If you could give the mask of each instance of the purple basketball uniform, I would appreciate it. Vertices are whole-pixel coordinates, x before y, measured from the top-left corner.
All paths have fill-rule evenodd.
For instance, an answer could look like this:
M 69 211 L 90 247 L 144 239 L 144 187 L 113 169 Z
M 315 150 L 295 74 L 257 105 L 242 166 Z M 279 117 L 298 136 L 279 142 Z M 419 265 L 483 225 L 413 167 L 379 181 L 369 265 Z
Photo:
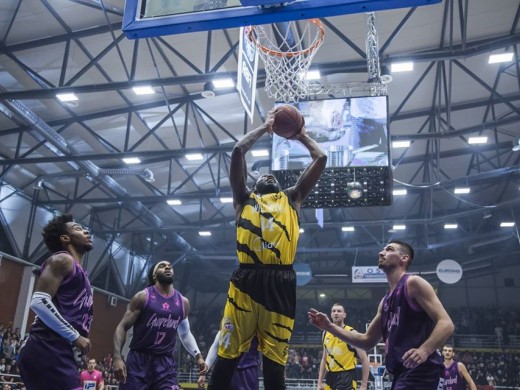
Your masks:
M 385 342 L 386 369 L 394 375 L 394 388 L 408 388 L 435 389 L 439 388 L 443 369 L 443 358 L 438 350 L 431 354 L 425 362 L 414 369 L 408 369 L 404 367 L 402 357 L 406 351 L 420 346 L 430 335 L 435 325 L 426 312 L 412 302 L 408 295 L 406 283 L 410 275 L 404 274 L 395 289 L 387 293 L 383 299 L 382 315 L 381 322 L 383 338 Z M 401 387 L 405 383 L 406 387 Z
M 81 389 L 80 378 L 77 365 L 75 360 L 73 348 L 69 342 L 45 325 L 37 316 L 31 328 L 29 337 L 25 345 L 20 352 L 19 370 L 22 378 L 28 390 L 64 390 Z M 88 337 L 93 317 L 93 296 L 91 286 L 86 273 L 75 260 L 73 270 L 62 282 L 52 300 L 59 313 L 67 321 L 84 337 Z M 42 270 L 47 266 L 46 261 L 42 266 Z
M 454 360 L 450 366 L 444 368 L 444 390 L 466 390 L 466 381 L 459 371 L 458 366 L 458 362 Z
M 134 390 L 157 389 L 178 389 L 176 366 L 173 356 L 176 340 L 178 324 L 185 318 L 185 314 L 182 295 L 176 290 L 169 296 L 162 296 L 153 285 L 145 289 L 147 296 L 145 305 L 138 319 L 133 327 L 133 335 L 128 356 L 126 361 L 127 371 L 127 382 L 120 385 L 120 389 Z
M 233 375 L 230 387 L 231 390 L 259 390 L 258 371 L 259 362 L 258 351 L 258 340 L 255 336 L 251 343 L 250 349 L 242 354 Z

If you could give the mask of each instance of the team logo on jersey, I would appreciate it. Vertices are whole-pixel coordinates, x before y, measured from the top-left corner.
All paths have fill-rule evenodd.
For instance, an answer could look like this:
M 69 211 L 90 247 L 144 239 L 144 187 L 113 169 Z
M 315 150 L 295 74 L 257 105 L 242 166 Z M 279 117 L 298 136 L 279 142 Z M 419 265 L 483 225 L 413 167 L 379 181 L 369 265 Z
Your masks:
M 169 310 L 170 306 L 167 302 L 164 302 L 162 305 L 162 309 L 165 310 Z
M 227 317 L 223 319 L 222 328 L 225 330 L 229 331 L 233 331 L 234 330 L 234 326 L 230 318 Z

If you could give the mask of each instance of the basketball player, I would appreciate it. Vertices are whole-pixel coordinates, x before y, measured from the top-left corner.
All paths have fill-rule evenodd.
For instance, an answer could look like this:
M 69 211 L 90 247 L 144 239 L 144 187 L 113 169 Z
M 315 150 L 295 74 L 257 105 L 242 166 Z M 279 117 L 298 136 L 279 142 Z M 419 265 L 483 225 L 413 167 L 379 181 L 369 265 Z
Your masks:
M 252 341 L 249 351 L 242 353 L 240 359 L 234 372 L 230 386 L 230 390 L 259 390 L 259 383 L 258 379 L 259 375 L 258 369 L 259 365 L 258 350 L 258 340 L 255 336 Z M 215 339 L 208 352 L 206 359 L 206 364 L 209 370 L 215 361 L 218 352 L 220 337 L 220 332 L 217 332 Z M 203 388 L 206 379 L 206 375 L 200 375 L 198 381 L 197 381 L 199 388 Z
M 356 389 L 357 385 L 355 379 L 355 369 L 357 362 L 357 358 L 361 362 L 362 370 L 362 377 L 360 390 L 367 390 L 369 375 L 369 364 L 368 357 L 365 351 L 351 346 L 332 334 L 325 331 L 323 335 L 323 353 L 320 365 L 318 380 L 318 389 L 333 390 L 347 390 Z M 346 312 L 343 305 L 336 303 L 331 308 L 332 323 L 348 331 L 353 331 L 354 329 L 344 323 L 346 316 Z M 323 381 L 326 373 L 326 382 Z
M 454 361 L 455 352 L 452 345 L 447 344 L 444 345 L 442 353 L 444 357 L 444 376 L 445 380 L 444 385 L 444 390 L 465 390 L 469 387 L 469 390 L 478 390 L 464 364 L 455 360 Z
M 30 305 L 36 316 L 28 339 L 20 353 L 19 368 L 21 377 L 28 390 L 55 389 L 71 390 L 81 389 L 80 377 L 74 355 L 73 346 L 78 348 L 84 354 L 88 353 L 92 345 L 88 337 L 93 317 L 93 298 L 91 286 L 86 273 L 81 266 L 82 256 L 93 248 L 89 231 L 73 221 L 72 215 L 61 215 L 52 219 L 43 229 L 42 235 L 46 246 L 53 254 L 42 264 L 41 273 L 36 284 Z
M 169 261 L 161 261 L 149 269 L 148 278 L 150 286 L 134 295 L 126 312 L 117 327 L 114 336 L 113 372 L 117 380 L 121 382 L 119 390 L 160 390 L 167 389 L 178 390 L 176 364 L 173 357 L 177 333 L 186 350 L 196 359 L 201 374 L 207 370 L 203 357 L 191 332 L 188 319 L 189 309 L 189 301 L 173 287 L 173 278 L 174 274 L 172 266 Z M 130 345 L 130 351 L 125 362 L 122 356 L 122 350 L 126 340 L 127 331 L 133 327 L 133 335 Z
M 354 331 L 348 331 L 330 322 L 326 314 L 310 309 L 308 316 L 312 324 L 331 333 L 352 345 L 365 350 L 373 348 L 382 337 L 385 342 L 386 369 L 393 375 L 392 389 L 400 390 L 409 389 L 434 390 L 442 389 L 444 380 L 442 358 L 437 348 L 443 344 L 455 329 L 449 316 L 436 295 L 431 285 L 420 276 L 408 274 L 407 271 L 414 257 L 414 252 L 411 246 L 401 241 L 393 240 L 379 253 L 379 267 L 386 275 L 390 289 L 381 301 L 376 314 L 365 334 Z
M 221 334 L 218 354 L 209 388 L 213 390 L 228 390 L 240 354 L 249 350 L 251 341 L 256 334 L 259 340 L 259 349 L 263 356 L 264 385 L 266 390 L 284 390 L 284 368 L 288 355 L 289 343 L 294 323 L 296 298 L 296 278 L 293 266 L 299 234 L 299 216 L 300 206 L 317 182 L 325 167 L 327 158 L 325 153 L 314 140 L 307 136 L 304 128 L 293 138 L 301 143 L 310 153 L 312 160 L 293 187 L 283 190 L 274 176 L 270 174 L 260 175 L 252 191 L 246 186 L 245 154 L 262 135 L 272 132 L 274 113 L 271 109 L 264 124 L 248 133 L 238 141 L 232 151 L 230 167 L 230 182 L 233 192 L 233 199 L 237 220 L 237 253 L 240 265 L 232 275 L 220 330 Z
M 80 377 L 82 388 L 84 390 L 104 390 L 104 382 L 102 373 L 96 369 L 96 360 L 93 358 L 88 360 L 87 369 L 81 372 Z

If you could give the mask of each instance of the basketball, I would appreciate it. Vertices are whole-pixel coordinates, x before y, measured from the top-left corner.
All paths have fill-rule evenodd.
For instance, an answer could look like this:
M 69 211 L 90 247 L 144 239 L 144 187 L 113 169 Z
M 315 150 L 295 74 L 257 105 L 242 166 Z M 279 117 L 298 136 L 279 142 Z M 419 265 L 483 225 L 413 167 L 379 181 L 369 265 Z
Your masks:
M 280 136 L 288 139 L 293 137 L 299 133 L 302 129 L 305 123 L 304 118 L 296 107 L 287 104 L 276 107 L 274 115 L 274 121 L 272 127 L 273 132 Z

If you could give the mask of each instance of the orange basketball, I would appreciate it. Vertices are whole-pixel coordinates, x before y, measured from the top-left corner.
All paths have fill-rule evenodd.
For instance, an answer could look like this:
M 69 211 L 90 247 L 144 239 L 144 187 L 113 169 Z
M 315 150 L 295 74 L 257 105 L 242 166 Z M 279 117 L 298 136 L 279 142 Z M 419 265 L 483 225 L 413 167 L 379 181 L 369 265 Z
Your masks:
M 282 137 L 289 139 L 300 133 L 305 123 L 304 117 L 301 114 L 297 108 L 289 104 L 281 105 L 276 107 L 274 115 L 274 121 L 272 126 L 273 132 Z

